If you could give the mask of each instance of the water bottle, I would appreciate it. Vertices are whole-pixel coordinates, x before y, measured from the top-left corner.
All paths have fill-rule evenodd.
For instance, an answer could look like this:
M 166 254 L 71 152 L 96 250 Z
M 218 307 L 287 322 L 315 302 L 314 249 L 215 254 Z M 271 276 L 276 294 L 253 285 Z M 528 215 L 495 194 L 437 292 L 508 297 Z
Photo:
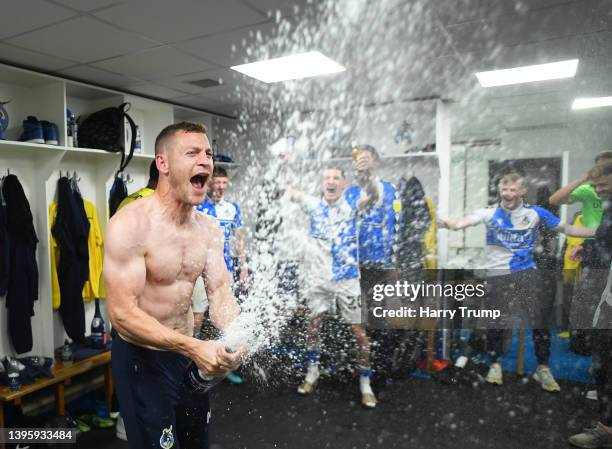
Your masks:
M 12 391 L 18 391 L 20 387 L 19 374 L 19 362 L 13 358 L 8 358 L 8 364 L 7 371 L 9 382 L 9 389 Z
M 141 131 L 139 126 L 136 126 L 136 136 L 135 140 L 134 153 L 138 154 L 142 153 L 142 140 Z
M 7 357 L 8 364 L 7 369 L 7 373 L 9 380 L 9 389 L 12 391 L 18 391 L 21 384 L 19 380 L 19 366 L 20 364 L 18 360 L 11 357 Z
M 95 298 L 95 313 L 91 323 L 91 334 L 92 343 L 94 348 L 101 349 L 105 347 L 106 343 L 106 335 L 105 324 L 100 311 L 99 298 Z
M 69 342 L 66 338 L 64 346 L 62 347 L 61 356 L 64 366 L 68 366 L 72 365 L 73 355 L 71 347 Z

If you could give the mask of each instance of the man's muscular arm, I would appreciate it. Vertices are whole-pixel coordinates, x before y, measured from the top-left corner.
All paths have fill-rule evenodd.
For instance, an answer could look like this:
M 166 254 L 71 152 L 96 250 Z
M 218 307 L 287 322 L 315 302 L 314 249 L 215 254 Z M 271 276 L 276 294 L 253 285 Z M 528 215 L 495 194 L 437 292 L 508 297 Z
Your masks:
M 156 319 L 142 310 L 138 304 L 138 299 L 144 292 L 146 280 L 145 251 L 144 238 L 145 233 L 142 218 L 138 217 L 138 212 L 126 209 L 111 220 L 107 228 L 103 270 L 108 299 L 108 310 L 111 321 L 116 330 L 135 344 L 173 351 L 194 359 L 199 367 L 212 375 L 223 375 L 228 370 L 219 362 L 216 352 L 218 345 L 211 342 L 200 341 L 182 334 L 163 325 Z
M 218 329 L 223 330 L 239 315 L 240 311 L 233 295 L 230 285 L 230 277 L 224 260 L 223 251 L 224 238 L 220 227 L 216 223 L 209 225 L 208 228 L 212 234 L 206 259 L 206 265 L 203 272 L 207 295 L 209 302 L 209 314 L 212 322 Z M 241 362 L 241 359 L 246 348 L 231 348 L 237 351 L 233 353 L 228 353 L 224 347 L 219 347 L 216 353 L 221 363 L 226 367 L 233 369 L 237 368 Z
M 205 281 L 206 291 L 209 302 L 209 312 L 211 320 L 216 327 L 222 330 L 238 316 L 239 310 L 230 286 L 230 277 L 226 267 L 223 255 L 223 235 L 220 227 L 215 224 L 211 226 L 208 225 L 212 235 L 206 259 L 206 265 L 203 274 Z

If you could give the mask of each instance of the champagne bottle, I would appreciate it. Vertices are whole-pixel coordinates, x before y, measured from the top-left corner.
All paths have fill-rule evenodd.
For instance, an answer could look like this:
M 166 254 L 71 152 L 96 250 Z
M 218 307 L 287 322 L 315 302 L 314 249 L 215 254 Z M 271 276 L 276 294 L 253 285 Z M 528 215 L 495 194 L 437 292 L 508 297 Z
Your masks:
M 100 311 L 99 298 L 95 298 L 95 313 L 91 323 L 91 335 L 93 346 L 100 349 L 105 347 L 106 343 L 106 335 L 105 324 Z
M 184 380 L 189 389 L 195 392 L 202 393 L 208 392 L 215 386 L 223 380 L 225 376 L 218 377 L 209 375 L 199 369 L 195 362 L 191 361 L 188 365 L 185 372 Z M 226 348 L 226 352 L 230 353 L 235 352 L 230 348 Z
M 195 363 L 192 360 L 187 367 L 184 380 L 188 388 L 194 392 L 203 393 L 210 391 L 215 386 L 222 381 L 224 377 L 217 377 L 208 375 L 199 369 Z
M 72 365 L 73 359 L 73 354 L 71 346 L 68 340 L 66 339 L 63 348 L 62 346 L 61 356 L 64 366 L 68 366 Z
M 18 391 L 20 387 L 20 374 L 19 363 L 16 359 L 8 357 L 7 359 L 8 363 L 7 371 L 9 382 L 9 389 L 12 391 Z

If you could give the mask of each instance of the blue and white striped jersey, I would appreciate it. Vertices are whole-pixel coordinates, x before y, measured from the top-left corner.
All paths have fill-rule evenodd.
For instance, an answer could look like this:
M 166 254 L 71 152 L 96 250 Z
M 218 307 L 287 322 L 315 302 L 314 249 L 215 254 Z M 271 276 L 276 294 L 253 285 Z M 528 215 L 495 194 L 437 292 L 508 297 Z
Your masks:
M 487 229 L 486 234 L 486 245 L 483 256 L 484 260 L 482 268 L 489 270 L 501 270 L 491 275 L 522 271 L 536 268 L 534 257 L 534 249 L 537 237 L 538 228 L 541 224 L 548 228 L 554 228 L 560 225 L 560 220 L 551 212 L 541 207 L 522 204 L 516 209 L 511 211 L 498 207 L 491 207 L 477 210 L 468 216 L 478 223 L 484 223 Z
M 359 263 L 382 265 L 389 267 L 394 266 L 393 247 L 395 236 L 395 225 L 396 215 L 393 205 L 396 198 L 396 192 L 394 186 L 387 182 L 376 179 L 379 194 L 379 198 L 376 204 L 358 212 L 358 231 Z M 362 189 L 359 185 L 353 184 L 344 193 L 345 198 L 352 208 L 356 208 L 357 203 L 362 194 Z
M 217 204 L 208 198 L 202 204 L 196 207 L 197 210 L 217 219 L 224 233 L 224 257 L 228 271 L 232 272 L 232 265 L 231 242 L 236 230 L 242 227 L 242 222 L 240 208 L 236 203 L 223 200 Z
M 330 204 L 323 199 L 305 196 L 302 202 L 303 209 L 310 216 L 310 243 L 306 248 L 306 270 L 309 276 L 321 279 L 336 281 L 359 278 L 357 236 L 357 230 L 354 208 L 342 197 L 334 203 Z

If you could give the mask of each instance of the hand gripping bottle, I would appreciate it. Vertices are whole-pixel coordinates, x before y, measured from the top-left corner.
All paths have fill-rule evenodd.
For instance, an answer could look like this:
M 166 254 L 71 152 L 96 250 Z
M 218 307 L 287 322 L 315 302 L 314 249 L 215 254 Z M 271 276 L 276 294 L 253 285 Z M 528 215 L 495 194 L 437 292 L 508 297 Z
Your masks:
M 187 367 L 184 381 L 189 389 L 195 392 L 202 393 L 206 393 L 223 380 L 225 376 L 218 377 L 209 375 L 199 369 L 195 362 L 191 361 Z M 230 348 L 226 348 L 227 353 L 235 352 Z

